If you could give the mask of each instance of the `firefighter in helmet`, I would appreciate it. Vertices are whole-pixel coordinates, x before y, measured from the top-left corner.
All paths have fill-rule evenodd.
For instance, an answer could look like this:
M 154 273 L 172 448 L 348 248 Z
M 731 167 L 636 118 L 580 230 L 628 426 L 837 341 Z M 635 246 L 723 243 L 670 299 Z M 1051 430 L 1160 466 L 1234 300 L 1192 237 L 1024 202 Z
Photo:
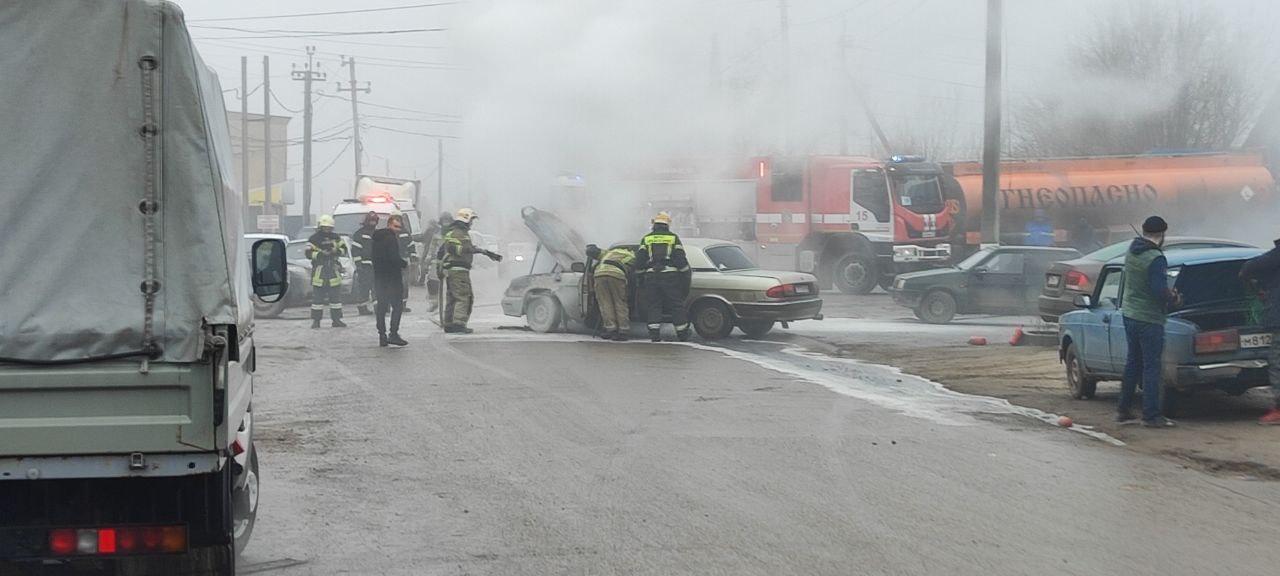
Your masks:
M 469 333 L 473 331 L 467 327 L 473 304 L 473 296 L 470 273 L 475 254 L 483 254 L 495 261 L 499 261 L 503 258 L 497 254 L 474 246 L 470 234 L 471 225 L 478 217 L 475 211 L 469 208 L 459 209 L 444 236 L 444 242 L 440 248 L 443 273 L 446 284 L 446 308 L 444 312 L 444 332 L 449 333 Z
M 352 236 L 350 244 L 353 260 L 356 266 L 354 282 L 354 299 L 357 303 L 359 315 L 365 315 L 372 314 L 373 303 L 374 275 L 372 259 L 372 240 L 380 219 L 376 212 L 372 211 L 366 214 L 361 226 Z
M 317 222 L 317 230 L 308 240 L 305 256 L 311 261 L 312 267 L 311 281 L 312 287 L 312 302 L 311 306 L 312 328 L 318 329 L 323 318 L 325 309 L 329 310 L 332 326 L 338 328 L 347 327 L 342 320 L 341 285 L 343 268 L 340 258 L 349 254 L 347 244 L 341 236 L 334 232 L 335 222 L 333 216 L 326 214 L 320 216 Z
M 691 334 L 691 327 L 687 319 L 685 304 L 689 292 L 691 270 L 681 240 L 671 229 L 671 216 L 666 212 L 660 212 L 652 219 L 652 230 L 641 239 L 634 266 L 636 271 L 644 278 L 642 282 L 646 317 L 650 337 L 653 342 L 661 341 L 660 331 L 664 316 L 670 318 L 680 341 L 687 341 Z

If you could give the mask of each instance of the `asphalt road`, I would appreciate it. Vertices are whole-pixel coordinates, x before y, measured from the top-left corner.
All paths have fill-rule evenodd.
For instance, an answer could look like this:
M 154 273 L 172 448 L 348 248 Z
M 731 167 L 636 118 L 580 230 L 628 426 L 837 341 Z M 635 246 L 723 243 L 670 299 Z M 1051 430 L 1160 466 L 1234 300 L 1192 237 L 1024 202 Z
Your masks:
M 304 320 L 259 321 L 259 383 L 255 405 L 263 478 L 259 523 L 242 563 L 251 574 L 531 575 L 1028 574 L 1270 574 L 1280 562 L 1279 486 L 1213 477 L 1111 446 L 1107 437 L 1049 426 L 1055 416 L 953 392 L 892 370 L 787 350 L 785 343 L 732 341 L 721 347 L 590 342 L 578 336 L 525 334 L 490 307 L 478 310 L 477 335 L 444 337 L 418 310 L 406 319 L 407 349 L 379 349 L 369 318 L 355 318 L 351 329 L 311 331 Z

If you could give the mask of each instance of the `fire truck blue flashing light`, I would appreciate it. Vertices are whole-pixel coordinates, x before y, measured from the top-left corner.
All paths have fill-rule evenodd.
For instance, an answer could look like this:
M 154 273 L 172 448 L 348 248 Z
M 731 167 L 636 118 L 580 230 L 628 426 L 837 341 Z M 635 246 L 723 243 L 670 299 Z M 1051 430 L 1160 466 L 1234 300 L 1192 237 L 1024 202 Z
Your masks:
M 905 163 L 924 162 L 926 158 L 920 155 L 894 155 L 889 159 L 893 163 Z

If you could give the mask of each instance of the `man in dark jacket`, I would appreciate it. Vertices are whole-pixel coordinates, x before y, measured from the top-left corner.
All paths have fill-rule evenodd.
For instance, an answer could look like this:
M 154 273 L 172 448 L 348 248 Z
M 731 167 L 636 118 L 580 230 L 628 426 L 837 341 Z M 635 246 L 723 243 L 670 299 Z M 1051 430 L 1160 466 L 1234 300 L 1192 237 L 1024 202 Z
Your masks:
M 1262 324 L 1273 333 L 1272 343 L 1269 355 L 1269 377 L 1274 397 L 1273 408 L 1259 420 L 1260 424 L 1269 425 L 1280 425 L 1280 240 L 1276 240 L 1276 247 L 1266 253 L 1247 262 L 1242 268 L 1240 274 L 1241 278 L 1255 283 L 1264 305 Z
M 1152 216 L 1143 223 L 1142 236 L 1134 239 L 1125 258 L 1122 309 L 1128 351 L 1118 407 L 1117 421 L 1123 424 L 1134 422 L 1131 407 L 1138 382 L 1142 381 L 1143 393 L 1142 421 L 1144 425 L 1150 427 L 1173 427 L 1175 423 L 1162 415 L 1161 396 L 1162 374 L 1162 358 L 1168 309 L 1180 306 L 1180 295 L 1168 285 L 1167 261 L 1161 249 L 1168 227 L 1167 223 L 1159 216 Z
M 379 334 L 379 344 L 384 347 L 389 345 L 402 346 L 407 345 L 407 341 L 403 340 L 398 333 L 404 306 L 403 271 L 409 263 L 402 256 L 399 236 L 403 228 L 401 216 L 392 214 L 388 219 L 387 227 L 373 233 L 371 254 L 377 303 L 376 308 L 377 319 L 376 323 Z M 386 325 L 386 317 L 388 310 L 392 313 L 389 334 Z
M 358 314 L 363 315 L 372 314 L 373 296 L 373 269 L 371 256 L 372 242 L 372 235 L 377 229 L 379 218 L 378 213 L 370 211 L 365 217 L 360 228 L 355 231 L 350 242 L 353 260 L 356 266 L 354 281 L 354 299 L 357 304 Z

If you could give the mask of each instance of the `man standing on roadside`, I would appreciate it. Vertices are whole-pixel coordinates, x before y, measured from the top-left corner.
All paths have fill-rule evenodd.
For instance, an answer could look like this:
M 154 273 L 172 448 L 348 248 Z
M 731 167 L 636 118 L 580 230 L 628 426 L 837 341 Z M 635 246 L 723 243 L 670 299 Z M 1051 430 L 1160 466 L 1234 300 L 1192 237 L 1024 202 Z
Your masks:
M 408 264 L 401 252 L 399 236 L 403 229 L 402 216 L 393 214 L 388 219 L 386 228 L 373 232 L 371 240 L 371 256 L 373 272 L 374 288 L 376 295 L 376 324 L 379 335 L 379 344 L 384 347 L 390 345 L 403 346 L 408 344 L 398 333 L 404 306 L 403 271 Z M 387 330 L 386 319 L 389 310 L 391 314 L 390 331 Z
M 1273 393 L 1274 406 L 1258 422 L 1264 425 L 1280 425 L 1280 240 L 1276 240 L 1276 247 L 1264 254 L 1248 261 L 1241 269 L 1240 276 L 1243 280 L 1255 282 L 1264 306 L 1262 325 L 1273 334 L 1269 357 L 1269 378 Z
M 1143 386 L 1142 421 L 1144 426 L 1162 428 L 1176 426 L 1173 421 L 1163 416 L 1161 402 L 1162 360 L 1165 338 L 1165 326 L 1168 310 L 1180 305 L 1180 295 L 1168 285 L 1167 261 L 1161 249 L 1168 227 L 1167 223 L 1159 216 L 1152 216 L 1143 223 L 1142 236 L 1134 239 L 1125 258 L 1122 312 L 1128 346 L 1128 351 L 1118 407 L 1117 422 L 1124 424 L 1134 423 L 1131 407 L 1139 380 Z

